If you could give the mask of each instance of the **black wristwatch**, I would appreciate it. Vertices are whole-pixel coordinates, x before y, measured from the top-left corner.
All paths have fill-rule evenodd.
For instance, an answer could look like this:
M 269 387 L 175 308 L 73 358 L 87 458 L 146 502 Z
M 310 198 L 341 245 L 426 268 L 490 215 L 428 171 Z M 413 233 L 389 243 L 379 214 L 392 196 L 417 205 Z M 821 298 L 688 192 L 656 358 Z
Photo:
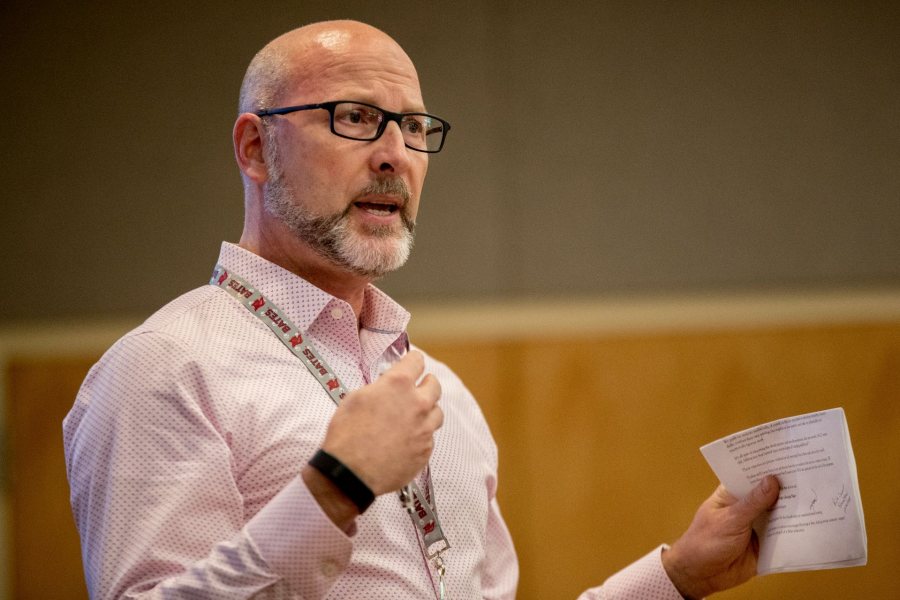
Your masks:
M 371 489 L 351 470 L 339 460 L 320 448 L 313 457 L 309 460 L 308 464 L 315 468 L 330 481 L 356 505 L 361 515 L 374 501 L 375 496 Z

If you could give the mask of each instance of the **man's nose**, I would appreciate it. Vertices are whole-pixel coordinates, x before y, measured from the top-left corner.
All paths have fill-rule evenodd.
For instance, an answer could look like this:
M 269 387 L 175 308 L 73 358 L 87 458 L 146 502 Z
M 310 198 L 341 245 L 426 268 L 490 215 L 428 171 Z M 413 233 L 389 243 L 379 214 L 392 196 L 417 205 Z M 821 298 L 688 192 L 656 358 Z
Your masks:
M 404 138 L 399 124 L 394 121 L 388 122 L 382 135 L 374 141 L 375 149 L 372 155 L 372 169 L 381 172 L 402 173 L 408 168 L 410 160 L 409 154 L 410 150 L 406 147 Z

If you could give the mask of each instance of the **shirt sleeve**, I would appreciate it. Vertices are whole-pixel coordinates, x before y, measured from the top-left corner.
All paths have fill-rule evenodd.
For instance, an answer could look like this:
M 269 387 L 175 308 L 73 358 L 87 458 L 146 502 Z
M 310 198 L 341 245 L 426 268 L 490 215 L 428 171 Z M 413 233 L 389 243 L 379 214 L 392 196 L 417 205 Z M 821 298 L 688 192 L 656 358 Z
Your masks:
M 661 558 L 664 546 L 660 546 L 640 559 L 615 574 L 605 581 L 603 585 L 586 591 L 579 596 L 578 600 L 684 600 L 669 578 L 664 569 Z
M 486 600 L 498 600 L 515 598 L 519 573 L 517 560 L 511 536 L 500 511 L 496 498 L 491 500 L 487 521 L 485 554 L 486 560 L 484 571 L 482 575 L 482 597 Z
M 129 335 L 112 348 L 90 372 L 63 427 L 72 508 L 80 534 L 86 581 L 91 598 L 233 598 L 298 596 L 310 600 L 324 597 L 350 561 L 352 539 L 327 518 L 298 475 L 250 519 L 246 521 L 227 433 L 219 430 L 206 379 L 209 373 L 176 341 L 158 332 Z

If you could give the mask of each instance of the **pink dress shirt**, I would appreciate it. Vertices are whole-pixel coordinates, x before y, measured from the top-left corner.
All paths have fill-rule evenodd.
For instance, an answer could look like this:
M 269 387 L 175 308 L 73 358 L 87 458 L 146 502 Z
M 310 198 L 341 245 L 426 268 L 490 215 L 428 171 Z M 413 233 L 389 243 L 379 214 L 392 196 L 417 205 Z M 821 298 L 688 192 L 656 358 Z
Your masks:
M 378 497 L 349 535 L 335 527 L 306 489 L 298 472 L 320 445 L 335 406 L 318 382 L 262 322 L 223 290 L 207 284 L 176 299 L 116 343 L 90 371 L 63 426 L 72 507 L 80 534 L 87 586 L 92 598 L 364 598 L 389 600 L 436 597 L 434 570 L 424 560 L 413 525 L 393 493 Z M 459 379 L 443 364 L 427 356 L 425 367 L 441 381 L 444 425 L 436 434 L 431 466 L 438 513 L 452 548 L 444 553 L 448 594 L 453 599 L 514 598 L 519 573 L 512 541 L 497 504 L 497 449 L 478 405 Z M 373 380 L 390 357 L 389 346 L 404 347 L 409 313 L 374 287 L 367 288 L 360 329 L 350 306 L 273 264 L 234 245 L 225 242 L 218 262 L 257 287 L 303 331 L 350 391 Z M 657 550 L 612 578 L 602 587 L 586 592 L 581 599 L 680 599 L 663 571 Z

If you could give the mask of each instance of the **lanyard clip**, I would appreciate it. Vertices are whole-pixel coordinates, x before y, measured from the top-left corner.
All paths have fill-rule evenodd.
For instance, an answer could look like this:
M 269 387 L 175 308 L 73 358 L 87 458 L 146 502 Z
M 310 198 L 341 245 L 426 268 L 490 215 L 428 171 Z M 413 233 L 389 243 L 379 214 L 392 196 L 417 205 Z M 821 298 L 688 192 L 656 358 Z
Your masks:
M 411 488 L 409 485 L 406 485 L 401 488 L 399 492 L 400 501 L 403 506 L 409 515 L 413 516 L 415 509 Z
M 437 544 L 443 544 L 435 550 L 433 552 L 430 547 L 426 549 L 428 559 L 435 561 L 436 568 L 440 563 L 439 569 L 443 569 L 443 562 L 440 556 L 442 553 L 450 548 L 449 542 L 443 537 L 442 537 L 434 543 Z
M 439 553 L 447 548 L 444 548 L 440 551 L 439 551 L 434 559 L 435 568 L 438 576 L 439 600 L 447 600 L 444 577 L 445 576 L 446 568 L 442 559 Z

